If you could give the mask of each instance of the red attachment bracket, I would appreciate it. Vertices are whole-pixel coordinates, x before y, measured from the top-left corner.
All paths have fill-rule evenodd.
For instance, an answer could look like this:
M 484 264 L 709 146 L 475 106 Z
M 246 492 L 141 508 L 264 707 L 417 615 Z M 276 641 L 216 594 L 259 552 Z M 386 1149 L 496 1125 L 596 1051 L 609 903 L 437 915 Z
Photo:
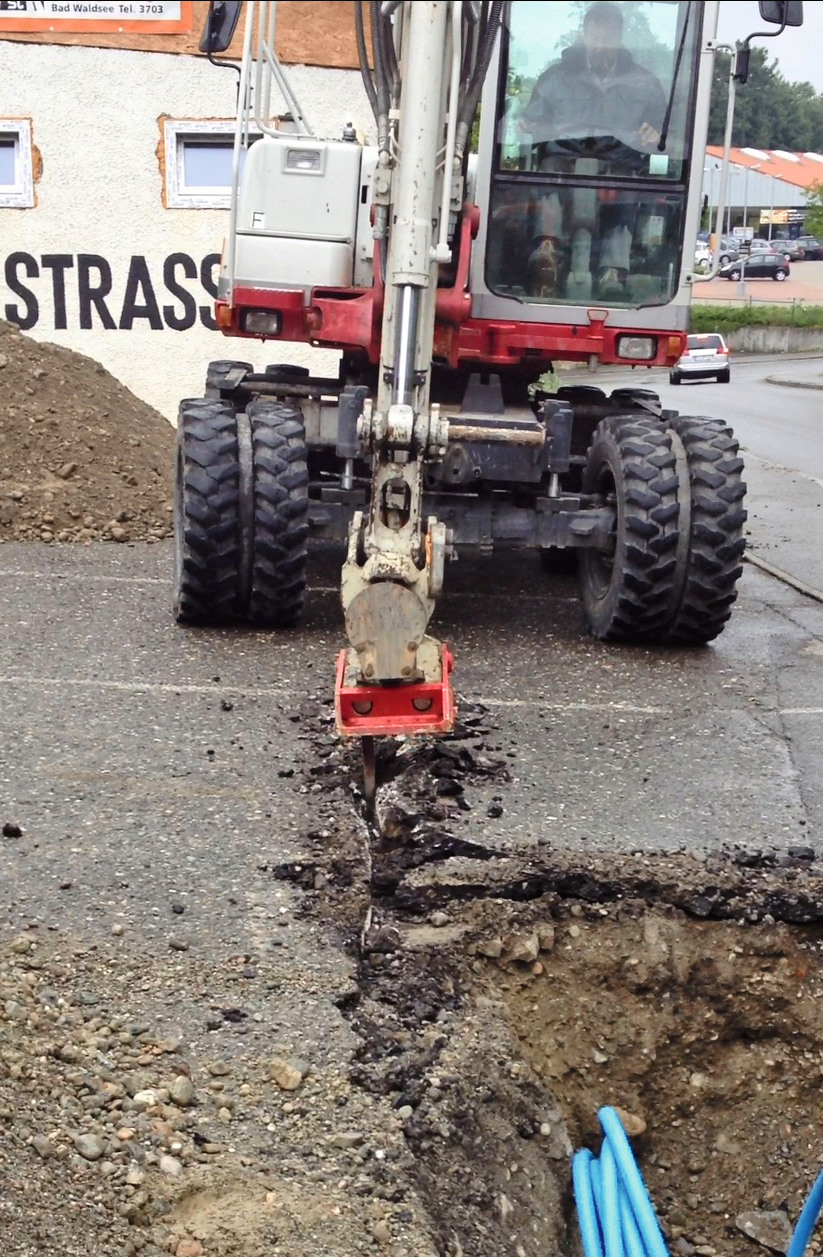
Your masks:
M 393 685 L 367 685 L 347 683 L 347 673 L 352 676 L 356 659 L 354 652 L 342 650 L 337 659 L 335 689 L 335 712 L 337 732 L 346 737 L 402 736 L 448 733 L 454 728 L 455 704 L 450 678 L 453 667 L 453 657 L 445 644 L 441 644 L 440 677 L 434 680 Z

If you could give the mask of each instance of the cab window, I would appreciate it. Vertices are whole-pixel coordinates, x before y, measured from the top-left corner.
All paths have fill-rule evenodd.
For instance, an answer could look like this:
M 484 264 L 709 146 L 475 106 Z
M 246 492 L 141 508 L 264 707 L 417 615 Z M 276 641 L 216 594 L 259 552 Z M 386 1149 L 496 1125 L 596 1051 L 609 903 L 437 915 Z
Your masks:
M 596 165 L 582 173 L 628 177 L 645 175 L 675 181 L 682 179 L 690 137 L 689 109 L 701 6 L 693 3 L 618 3 L 613 0 L 552 3 L 552 21 L 547 23 L 544 4 L 516 0 L 510 5 L 506 36 L 505 97 L 499 149 L 499 168 L 517 170 L 570 170 L 569 163 L 581 157 Z
M 671 301 L 678 285 L 702 6 L 689 1 L 621 4 L 613 0 L 559 0 L 551 5 L 515 0 L 508 7 L 503 36 L 496 157 L 492 180 L 485 281 L 492 292 L 535 303 L 583 304 L 593 300 L 632 308 Z

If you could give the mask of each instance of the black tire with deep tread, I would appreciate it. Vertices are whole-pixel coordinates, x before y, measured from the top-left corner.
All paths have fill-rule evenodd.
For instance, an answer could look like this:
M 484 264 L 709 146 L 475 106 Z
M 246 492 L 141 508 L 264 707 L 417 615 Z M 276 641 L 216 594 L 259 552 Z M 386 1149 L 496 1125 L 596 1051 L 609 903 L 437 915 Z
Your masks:
M 584 490 L 615 504 L 614 557 L 608 557 L 591 548 L 580 551 L 580 584 L 588 626 L 594 637 L 615 642 L 645 642 L 659 640 L 669 623 L 676 592 L 678 529 L 678 479 L 671 435 L 653 417 L 626 415 L 607 418 L 600 423 L 591 442 L 583 478 Z
M 175 559 L 174 586 L 174 610 L 177 621 L 200 624 L 219 624 L 234 620 L 238 614 L 240 546 L 239 513 L 239 468 L 236 418 L 232 406 L 215 400 L 192 399 L 181 402 L 178 421 L 174 513 Z
M 304 424 L 300 410 L 290 404 L 257 399 L 247 409 L 251 432 L 253 469 L 254 515 L 248 614 L 249 622 L 262 627 L 291 627 L 299 620 L 305 601 L 308 522 L 308 472 Z
M 728 425 L 718 419 L 680 416 L 668 421 L 684 446 L 688 464 L 691 504 L 688 552 L 682 590 L 663 641 L 680 645 L 702 645 L 714 639 L 722 630 L 730 615 L 736 596 L 736 584 L 742 572 L 741 560 L 745 547 L 743 527 L 748 514 L 742 505 L 747 488 L 742 479 L 743 461 L 739 456 L 739 445 Z
M 214 360 L 207 365 L 206 382 L 205 390 L 207 398 L 220 399 L 220 388 L 223 381 L 228 374 L 234 370 L 241 369 L 247 372 L 253 372 L 253 365 L 244 361 L 226 360 Z

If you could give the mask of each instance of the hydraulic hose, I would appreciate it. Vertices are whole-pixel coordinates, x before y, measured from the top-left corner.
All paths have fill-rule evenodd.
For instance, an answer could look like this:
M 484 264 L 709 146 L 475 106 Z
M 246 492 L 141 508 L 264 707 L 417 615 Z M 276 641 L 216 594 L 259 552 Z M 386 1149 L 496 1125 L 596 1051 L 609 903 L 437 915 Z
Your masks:
M 391 88 L 389 80 L 389 71 L 385 61 L 385 48 L 383 43 L 381 9 L 380 0 L 371 0 L 372 48 L 374 62 L 377 106 L 377 126 L 378 130 L 377 141 L 381 154 L 388 151 L 389 135 L 389 112 L 391 101 Z
M 480 96 L 484 79 L 490 63 L 503 11 L 503 0 L 493 0 L 489 6 L 484 5 L 476 54 L 470 80 L 459 110 L 457 131 L 456 156 L 461 160 Z
M 355 7 L 355 31 L 359 65 L 364 86 L 376 121 L 378 114 L 377 95 L 368 62 L 365 35 L 363 9 L 363 0 L 356 0 Z
M 585 1257 L 668 1257 L 668 1251 L 656 1216 L 619 1117 L 613 1108 L 603 1107 L 597 1114 L 604 1137 L 599 1160 L 588 1148 L 577 1151 L 572 1160 L 572 1180 L 580 1233 Z M 823 1170 L 813 1186 L 795 1227 L 786 1257 L 802 1257 L 823 1206 Z

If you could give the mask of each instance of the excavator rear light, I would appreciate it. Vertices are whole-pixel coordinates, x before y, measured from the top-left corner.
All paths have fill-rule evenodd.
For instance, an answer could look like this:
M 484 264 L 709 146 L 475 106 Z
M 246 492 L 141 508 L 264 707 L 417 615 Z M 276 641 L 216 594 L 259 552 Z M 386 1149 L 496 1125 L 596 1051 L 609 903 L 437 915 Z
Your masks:
M 290 171 L 318 173 L 322 173 L 323 165 L 321 149 L 295 148 L 289 148 L 286 157 L 286 169 Z
M 262 335 L 274 336 L 279 335 L 282 325 L 282 314 L 278 311 L 262 309 L 258 310 L 249 310 L 244 313 L 242 321 L 243 330 L 247 332 Z
M 657 350 L 657 338 L 650 336 L 618 336 L 616 346 L 618 357 L 639 361 L 648 361 L 655 358 Z

